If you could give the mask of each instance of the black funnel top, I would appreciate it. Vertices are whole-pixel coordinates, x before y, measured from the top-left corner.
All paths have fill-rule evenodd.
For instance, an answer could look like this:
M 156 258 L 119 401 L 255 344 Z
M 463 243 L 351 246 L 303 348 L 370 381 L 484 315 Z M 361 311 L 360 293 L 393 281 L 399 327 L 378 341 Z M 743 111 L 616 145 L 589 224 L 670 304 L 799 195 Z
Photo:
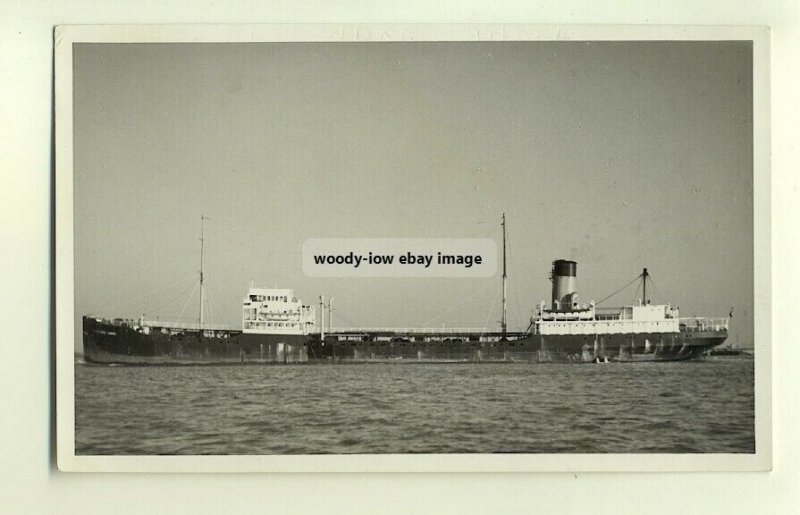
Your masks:
M 563 260 L 557 260 L 552 263 L 552 270 L 553 276 L 567 276 L 576 277 L 577 273 L 577 264 L 575 261 Z

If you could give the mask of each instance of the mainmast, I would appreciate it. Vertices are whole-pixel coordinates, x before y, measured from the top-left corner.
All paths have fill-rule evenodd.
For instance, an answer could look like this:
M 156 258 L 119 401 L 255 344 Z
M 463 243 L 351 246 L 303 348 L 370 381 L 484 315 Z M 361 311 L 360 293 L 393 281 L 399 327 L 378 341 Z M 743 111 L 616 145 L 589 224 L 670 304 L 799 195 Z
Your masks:
M 647 267 L 643 268 L 642 276 L 643 292 L 643 304 L 646 305 L 648 304 L 647 293 L 647 289 L 646 291 L 647 284 L 648 272 Z
M 502 218 L 503 242 L 503 265 L 502 288 L 502 320 L 501 324 L 502 340 L 506 340 L 507 332 L 507 282 L 506 259 L 506 226 L 505 213 L 503 213 Z
M 200 241 L 201 245 L 200 254 L 200 295 L 199 318 L 199 325 L 200 335 L 202 338 L 204 318 L 203 310 L 204 302 L 204 276 L 203 269 L 204 247 L 204 221 L 206 218 L 201 213 L 201 234 Z

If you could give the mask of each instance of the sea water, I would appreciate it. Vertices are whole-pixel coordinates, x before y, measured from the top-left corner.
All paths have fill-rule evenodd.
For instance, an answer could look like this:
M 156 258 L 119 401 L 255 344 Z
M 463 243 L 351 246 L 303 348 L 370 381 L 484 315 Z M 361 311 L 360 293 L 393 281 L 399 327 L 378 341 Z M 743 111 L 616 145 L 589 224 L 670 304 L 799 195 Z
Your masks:
M 75 365 L 76 454 L 83 455 L 405 453 L 754 453 L 754 370 L 752 357 L 740 356 L 671 363 L 620 363 L 569 365 L 546 364 L 356 364 L 184 367 L 127 367 Z

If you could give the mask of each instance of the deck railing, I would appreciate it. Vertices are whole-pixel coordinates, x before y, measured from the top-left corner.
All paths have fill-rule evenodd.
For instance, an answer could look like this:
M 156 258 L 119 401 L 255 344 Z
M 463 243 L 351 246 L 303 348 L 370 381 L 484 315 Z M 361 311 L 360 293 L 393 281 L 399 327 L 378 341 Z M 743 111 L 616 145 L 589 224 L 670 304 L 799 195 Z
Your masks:
M 102 323 L 116 326 L 134 328 L 145 326 L 145 327 L 175 329 L 192 330 L 196 331 L 200 329 L 198 322 L 179 322 L 156 320 L 124 319 L 119 318 L 113 319 L 98 317 L 88 317 L 96 320 Z M 224 324 L 217 324 L 203 323 L 203 331 L 240 331 L 242 328 Z
M 686 331 L 715 331 L 728 330 L 730 319 L 726 317 L 686 317 L 684 318 L 679 318 L 679 322 L 681 330 Z
M 200 329 L 199 323 L 185 322 L 152 321 L 144 320 L 143 325 L 148 327 L 174 329 L 194 330 L 196 331 Z M 204 323 L 202 327 L 204 331 L 240 331 L 242 328 L 223 324 L 210 324 Z
M 339 333 L 376 333 L 399 334 L 475 334 L 477 335 L 491 333 L 498 333 L 501 331 L 497 328 L 492 329 L 484 328 L 440 328 L 433 327 L 431 328 L 421 328 L 417 327 L 413 328 L 383 327 L 340 327 L 334 326 L 331 331 L 326 330 L 326 332 Z

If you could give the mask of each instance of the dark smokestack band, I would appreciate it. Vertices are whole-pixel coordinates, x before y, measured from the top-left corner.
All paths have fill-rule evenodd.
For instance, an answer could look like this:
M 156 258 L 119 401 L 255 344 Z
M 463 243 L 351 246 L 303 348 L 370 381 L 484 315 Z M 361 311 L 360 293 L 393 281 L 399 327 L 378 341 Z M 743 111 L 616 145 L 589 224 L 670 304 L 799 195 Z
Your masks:
M 577 264 L 575 261 L 561 260 L 557 260 L 553 262 L 553 266 L 552 270 L 554 276 L 567 276 L 576 277 L 577 273 Z

